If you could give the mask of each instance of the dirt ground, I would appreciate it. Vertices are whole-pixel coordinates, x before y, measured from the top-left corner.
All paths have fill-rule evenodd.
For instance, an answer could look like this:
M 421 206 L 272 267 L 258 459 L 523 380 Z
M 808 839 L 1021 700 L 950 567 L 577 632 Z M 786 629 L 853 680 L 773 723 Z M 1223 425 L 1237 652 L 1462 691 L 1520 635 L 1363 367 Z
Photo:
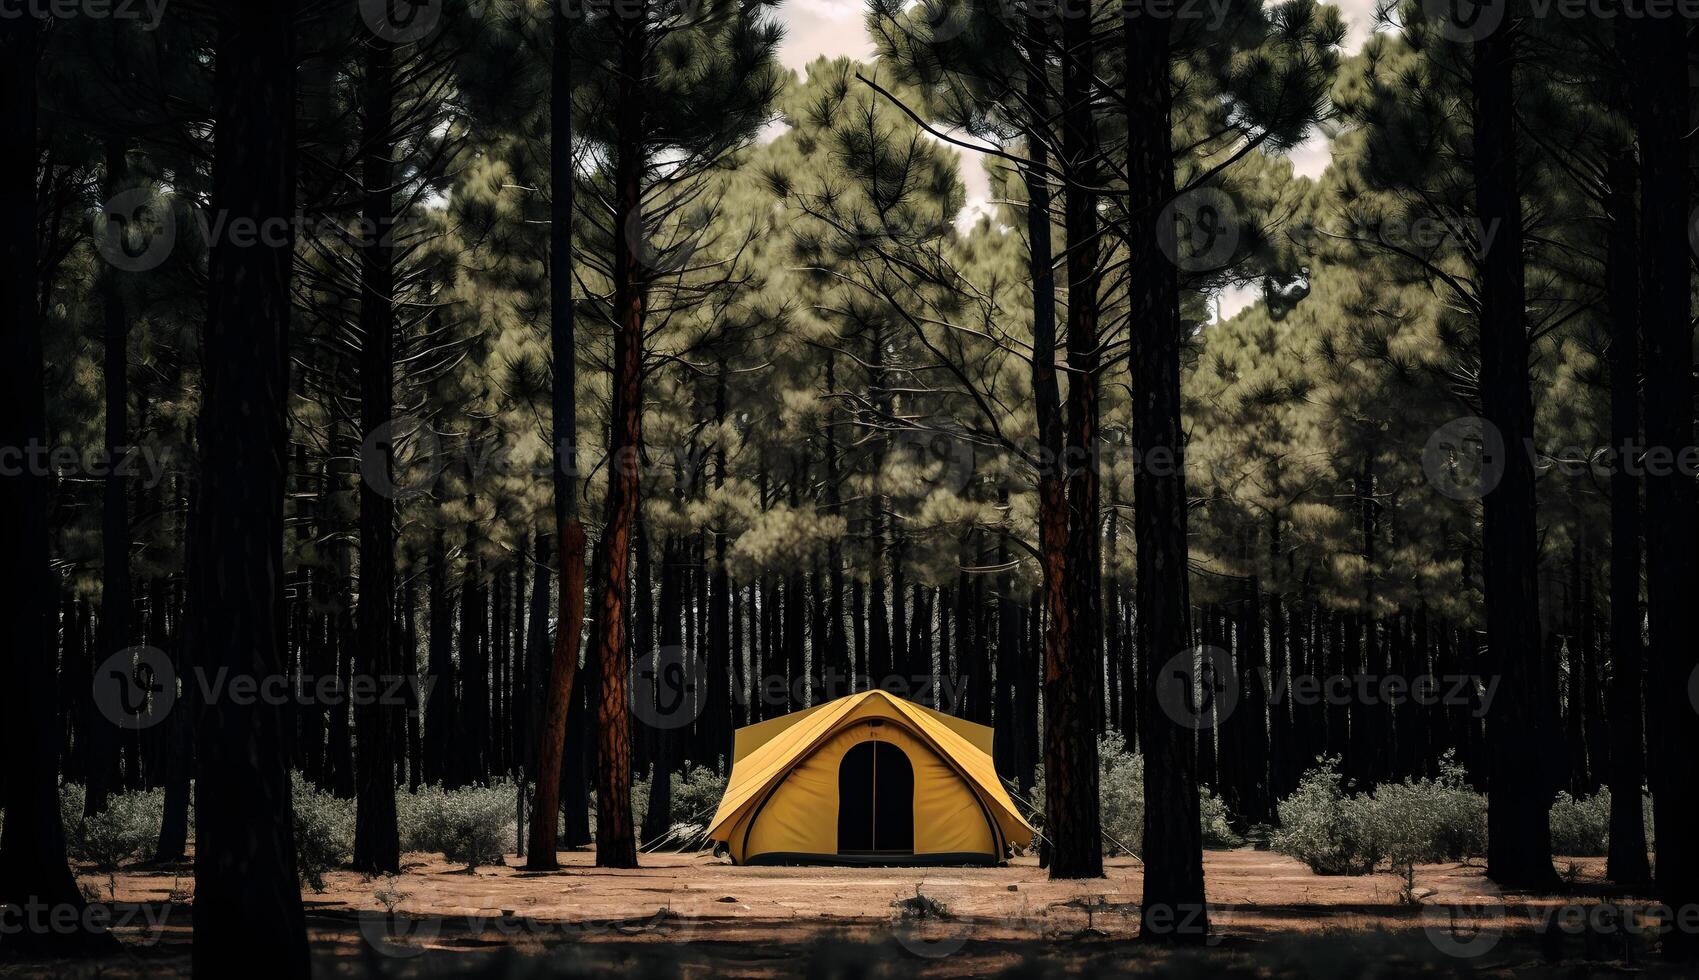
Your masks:
M 1322 877 L 1282 855 L 1242 848 L 1205 854 L 1211 941 L 1206 949 L 1172 953 L 1135 943 L 1142 872 L 1134 859 L 1110 859 L 1104 879 L 1052 883 L 1031 858 L 1000 868 L 746 868 L 698 855 L 645 855 L 641 870 L 596 870 L 590 852 L 566 852 L 560 872 L 534 875 L 510 866 L 464 870 L 423 854 L 408 855 L 402 875 L 374 880 L 347 871 L 328 874 L 325 891 L 304 896 L 319 973 L 326 976 L 794 976 L 827 977 L 1009 975 L 1030 976 L 1159 973 L 1274 976 L 1449 975 L 1482 970 L 1510 975 L 1544 973 L 1555 965 L 1574 975 L 1656 970 L 1652 936 L 1633 910 L 1648 908 L 1643 900 L 1609 894 L 1598 858 L 1558 862 L 1573 883 L 1567 896 L 1503 896 L 1474 865 L 1419 866 L 1409 883 L 1399 876 Z M 193 880 L 186 867 L 82 876 L 85 884 L 113 903 L 115 930 L 127 947 L 120 962 L 0 964 L 0 976 L 186 976 Z

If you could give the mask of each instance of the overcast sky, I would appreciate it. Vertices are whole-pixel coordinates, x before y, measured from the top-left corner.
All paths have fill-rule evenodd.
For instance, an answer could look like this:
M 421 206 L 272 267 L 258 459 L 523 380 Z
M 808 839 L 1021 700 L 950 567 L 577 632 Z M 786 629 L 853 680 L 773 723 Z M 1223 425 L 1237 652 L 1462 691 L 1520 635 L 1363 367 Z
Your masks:
M 778 16 L 786 26 L 786 35 L 779 54 L 785 66 L 801 73 L 809 63 L 822 56 L 870 59 L 875 51 L 865 27 L 866 0 L 787 0 L 778 7 Z M 1339 0 L 1338 5 L 1350 29 L 1345 49 L 1355 53 L 1365 41 L 1373 21 L 1375 0 Z M 988 199 L 989 185 L 980 160 L 963 159 L 960 172 L 968 193 L 968 205 L 961 224 L 970 226 Z M 1318 132 L 1292 152 L 1294 168 L 1299 175 L 1318 176 L 1327 165 L 1329 155 L 1326 141 Z M 1229 316 L 1256 298 L 1247 292 L 1223 297 L 1223 314 Z

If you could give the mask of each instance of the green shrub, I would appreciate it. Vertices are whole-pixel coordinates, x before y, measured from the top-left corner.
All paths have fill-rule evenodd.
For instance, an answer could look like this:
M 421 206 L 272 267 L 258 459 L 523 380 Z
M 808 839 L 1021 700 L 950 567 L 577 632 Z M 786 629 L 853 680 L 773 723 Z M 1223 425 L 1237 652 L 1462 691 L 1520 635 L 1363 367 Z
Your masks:
M 1234 832 L 1229 822 L 1229 814 L 1225 802 L 1205 788 L 1200 788 L 1200 820 L 1203 846 L 1207 849 L 1228 849 L 1241 846 L 1245 841 Z
M 351 855 L 355 820 L 355 805 L 353 801 L 340 799 L 329 793 L 320 792 L 297 771 L 292 776 L 292 811 L 298 874 L 301 883 L 318 892 L 325 891 L 324 874 L 346 862 Z
M 469 869 L 483 865 L 500 863 L 510 843 L 515 840 L 517 788 L 512 782 L 501 781 L 488 786 L 473 786 L 448 791 L 439 786 L 423 787 L 417 793 L 398 793 L 398 817 L 403 849 L 441 853 L 448 862 L 463 864 Z
M 1393 868 L 1479 856 L 1485 852 L 1486 799 L 1467 785 L 1464 772 L 1448 756 L 1442 761 L 1440 777 L 1385 784 L 1368 794 L 1350 793 L 1338 772 L 1338 758 L 1323 759 L 1321 766 L 1306 773 L 1295 792 L 1277 805 L 1281 826 L 1270 834 L 1270 848 L 1298 859 L 1319 874 L 1367 874 L 1383 863 Z
M 1591 797 L 1576 799 L 1566 792 L 1559 793 L 1550 811 L 1550 822 L 1553 854 L 1567 856 L 1594 856 L 1607 854 L 1609 839 L 1611 796 L 1608 789 L 1602 789 Z
M 700 844 L 723 796 L 728 777 L 719 774 L 713 768 L 685 761 L 682 772 L 673 772 L 670 778 L 673 816 L 665 849 L 687 849 Z M 634 826 L 641 828 L 645 822 L 653 774 L 653 767 L 645 770 L 632 783 L 632 803 Z
M 706 825 L 713 817 L 724 795 L 728 779 L 710 766 L 696 765 L 686 762 L 683 772 L 674 775 L 673 786 L 675 813 L 683 819 Z
M 109 797 L 107 809 L 92 817 L 83 817 L 85 794 L 82 785 L 66 784 L 60 791 L 61 813 L 65 830 L 67 856 L 73 861 L 87 864 L 97 871 L 111 872 L 150 853 L 157 840 L 164 813 L 164 790 L 157 790 L 116 794 Z
M 1281 826 L 1270 834 L 1270 849 L 1297 858 L 1318 874 L 1331 875 L 1369 873 L 1381 856 L 1374 843 L 1364 798 L 1347 795 L 1342 784 L 1337 758 L 1323 759 L 1320 767 L 1306 772 L 1293 794 L 1276 804 Z

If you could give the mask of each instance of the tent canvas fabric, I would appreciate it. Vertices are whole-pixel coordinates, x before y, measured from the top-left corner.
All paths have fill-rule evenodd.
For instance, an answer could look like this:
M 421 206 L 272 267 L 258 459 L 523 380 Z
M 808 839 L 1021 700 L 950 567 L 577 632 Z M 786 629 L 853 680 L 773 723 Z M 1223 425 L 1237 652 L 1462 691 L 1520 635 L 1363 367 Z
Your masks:
M 865 864 L 996 864 L 1005 859 L 1011 846 L 1028 847 L 1034 835 L 999 780 L 991 756 L 992 730 L 877 690 L 854 694 L 737 730 L 732 774 L 707 836 L 724 844 L 733 861 L 740 864 L 830 863 Z M 885 820 L 912 821 L 912 837 L 888 833 L 906 847 L 884 851 L 840 847 L 840 817 L 852 822 L 873 811 L 874 783 L 861 784 L 868 751 L 852 759 L 851 751 L 870 742 L 888 746 L 876 755 L 912 774 L 886 784 Z

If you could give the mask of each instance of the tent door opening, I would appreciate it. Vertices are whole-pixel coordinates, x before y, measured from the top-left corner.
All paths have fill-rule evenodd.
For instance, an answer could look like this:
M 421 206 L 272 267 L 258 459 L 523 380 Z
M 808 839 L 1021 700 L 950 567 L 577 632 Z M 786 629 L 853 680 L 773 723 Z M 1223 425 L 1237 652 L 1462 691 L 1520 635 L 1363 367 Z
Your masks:
M 839 783 L 838 850 L 840 854 L 909 854 L 913 852 L 914 830 L 914 776 L 912 764 L 903 750 L 886 742 L 870 741 L 853 746 L 840 762 Z

